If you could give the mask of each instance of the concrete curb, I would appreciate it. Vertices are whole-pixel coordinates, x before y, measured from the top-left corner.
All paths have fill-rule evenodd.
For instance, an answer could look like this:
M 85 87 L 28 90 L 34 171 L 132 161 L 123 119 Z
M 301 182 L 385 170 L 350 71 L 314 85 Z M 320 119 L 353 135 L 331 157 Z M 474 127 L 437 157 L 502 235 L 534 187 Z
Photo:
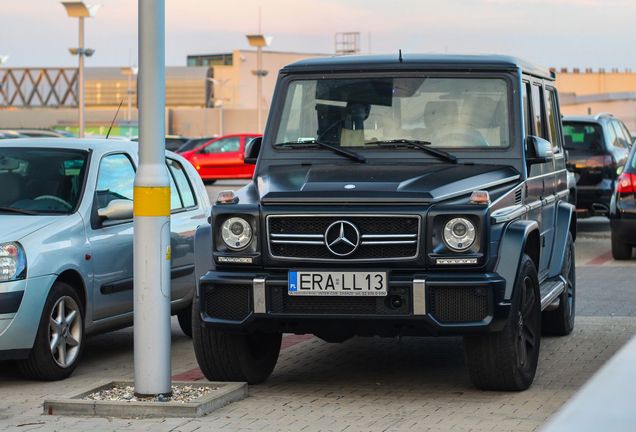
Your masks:
M 609 231 L 605 231 L 607 232 L 577 232 L 577 238 L 599 239 L 610 239 L 611 235 Z
M 182 385 L 189 385 L 197 387 L 218 387 L 218 389 L 192 402 L 187 403 L 173 402 L 144 402 L 122 401 L 103 401 L 83 400 L 82 398 L 91 393 L 116 385 L 134 385 L 132 381 L 109 381 L 90 388 L 78 394 L 74 394 L 64 398 L 45 400 L 43 407 L 44 414 L 53 415 L 84 416 L 130 418 L 200 417 L 233 402 L 241 400 L 248 396 L 248 388 L 247 383 L 229 382 L 206 382 L 174 381 L 173 384 Z

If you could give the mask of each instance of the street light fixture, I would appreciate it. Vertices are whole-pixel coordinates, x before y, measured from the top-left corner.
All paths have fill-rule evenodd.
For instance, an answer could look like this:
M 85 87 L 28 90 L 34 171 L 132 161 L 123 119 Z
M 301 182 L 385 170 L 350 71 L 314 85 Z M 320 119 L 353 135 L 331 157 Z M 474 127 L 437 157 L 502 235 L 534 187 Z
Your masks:
M 274 37 L 260 34 L 254 34 L 252 35 L 246 35 L 249 45 L 257 48 L 257 69 L 251 72 L 257 77 L 257 122 L 258 132 L 262 134 L 262 78 L 268 74 L 268 71 L 262 69 L 262 49 L 270 45 Z
M 84 18 L 94 17 L 101 5 L 89 5 L 81 1 L 73 1 L 71 2 L 61 2 L 65 8 L 68 16 L 72 18 L 78 18 L 79 22 L 79 39 L 78 48 L 70 48 L 71 55 L 77 55 L 79 59 L 78 72 L 78 100 L 79 122 L 79 135 L 82 139 L 84 136 L 84 72 L 84 57 L 89 57 L 94 54 L 94 50 L 84 48 Z
M 132 119 L 132 101 L 134 93 L 132 89 L 132 79 L 137 76 L 138 72 L 138 67 L 130 66 L 132 67 L 125 67 L 120 69 L 123 75 L 127 76 L 127 114 L 126 119 L 130 126 Z

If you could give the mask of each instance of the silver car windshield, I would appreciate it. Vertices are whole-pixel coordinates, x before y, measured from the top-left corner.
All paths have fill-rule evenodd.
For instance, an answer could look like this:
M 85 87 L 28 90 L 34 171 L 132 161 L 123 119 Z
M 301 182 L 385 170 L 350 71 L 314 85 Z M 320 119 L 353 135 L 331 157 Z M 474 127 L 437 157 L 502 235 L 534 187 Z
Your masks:
M 342 147 L 378 147 L 381 143 L 410 140 L 441 148 L 504 148 L 509 146 L 510 137 L 508 104 L 510 93 L 509 84 L 502 78 L 416 77 L 381 77 L 377 78 L 293 80 L 288 86 L 283 110 L 276 136 L 276 143 L 292 149 L 301 148 L 304 142 L 308 147 L 318 141 Z
M 14 148 L 0 147 L 0 213 L 35 214 L 68 214 L 74 211 L 79 202 L 85 175 L 88 155 L 87 151 L 38 148 Z

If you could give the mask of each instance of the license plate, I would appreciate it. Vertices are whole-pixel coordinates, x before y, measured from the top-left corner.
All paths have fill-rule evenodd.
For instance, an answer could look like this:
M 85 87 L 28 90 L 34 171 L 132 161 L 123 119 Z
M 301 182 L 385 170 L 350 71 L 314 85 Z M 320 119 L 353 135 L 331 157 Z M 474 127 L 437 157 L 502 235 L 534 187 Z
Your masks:
M 324 272 L 302 271 L 290 271 L 288 277 L 288 294 L 298 296 L 387 296 L 387 272 Z

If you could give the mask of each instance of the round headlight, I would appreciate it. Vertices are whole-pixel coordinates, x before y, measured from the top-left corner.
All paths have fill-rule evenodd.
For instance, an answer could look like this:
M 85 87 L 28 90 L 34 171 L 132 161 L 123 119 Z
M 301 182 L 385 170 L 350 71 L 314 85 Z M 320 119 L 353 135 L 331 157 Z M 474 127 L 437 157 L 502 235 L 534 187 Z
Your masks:
M 476 235 L 475 227 L 471 221 L 465 218 L 454 218 L 448 221 L 444 227 L 443 237 L 445 245 L 450 249 L 457 252 L 462 252 L 467 250 L 472 246 L 475 241 Z
M 26 273 L 26 257 L 23 249 L 20 244 L 11 242 L 13 243 L 8 243 L 0 244 L 0 282 L 10 281 L 24 278 Z
M 221 231 L 221 235 L 224 242 L 231 250 L 241 250 L 248 246 L 252 238 L 252 230 L 250 224 L 245 219 L 238 217 L 232 217 L 223 223 Z

